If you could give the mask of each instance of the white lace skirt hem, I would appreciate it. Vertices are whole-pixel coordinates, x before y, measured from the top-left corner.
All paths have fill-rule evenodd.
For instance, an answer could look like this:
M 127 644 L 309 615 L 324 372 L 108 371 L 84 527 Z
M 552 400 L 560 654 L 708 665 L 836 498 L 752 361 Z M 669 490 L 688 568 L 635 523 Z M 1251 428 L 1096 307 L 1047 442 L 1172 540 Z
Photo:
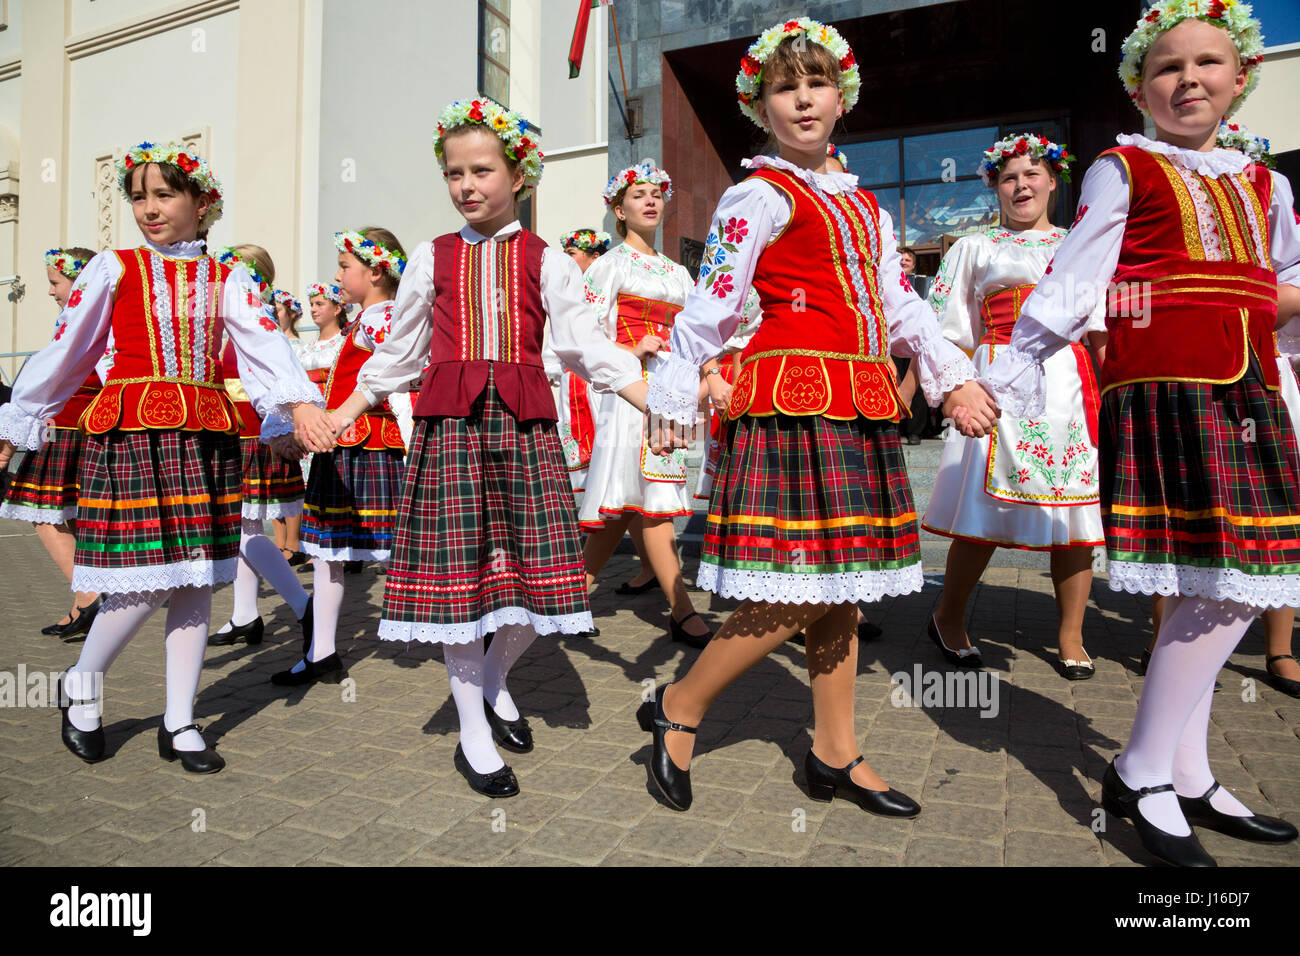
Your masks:
M 143 566 L 119 568 L 98 568 L 75 565 L 70 590 L 81 592 L 118 593 L 141 593 L 171 590 L 180 587 L 209 587 L 232 582 L 235 576 L 238 557 L 214 561 L 195 561 L 153 566 Z
M 1251 575 L 1232 568 L 1208 568 L 1174 564 L 1156 564 L 1137 562 L 1109 561 L 1107 566 L 1110 589 L 1132 593 L 1191 596 L 1220 601 L 1230 601 L 1258 608 L 1300 607 L 1300 575 Z
M 441 624 L 397 621 L 385 618 L 379 622 L 378 636 L 381 640 L 398 641 L 418 641 L 428 643 L 466 644 L 482 638 L 506 625 L 531 625 L 538 635 L 561 634 L 583 634 L 594 628 L 591 612 L 556 616 L 539 615 L 521 607 L 506 607 L 490 612 L 476 621 L 452 624 Z
M 46 524 L 59 525 L 69 521 L 75 520 L 77 511 L 75 506 L 67 507 L 60 509 L 51 509 L 39 508 L 23 505 L 5 504 L 0 506 L 0 518 L 4 518 L 36 524 Z
M 745 599 L 769 603 L 808 604 L 834 604 L 878 601 L 886 596 L 893 596 L 920 591 L 923 587 L 922 566 L 920 562 L 895 569 L 823 574 L 777 572 L 722 568 L 702 557 L 696 583 L 699 588 L 726 598 Z

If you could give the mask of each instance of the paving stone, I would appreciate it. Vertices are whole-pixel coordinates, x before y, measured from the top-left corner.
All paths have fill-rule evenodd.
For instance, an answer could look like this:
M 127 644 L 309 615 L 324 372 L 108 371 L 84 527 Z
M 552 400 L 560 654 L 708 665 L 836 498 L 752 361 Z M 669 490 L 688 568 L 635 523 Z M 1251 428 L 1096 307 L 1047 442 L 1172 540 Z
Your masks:
M 723 827 L 696 818 L 694 805 L 686 815 L 663 809 L 657 811 L 629 832 L 620 844 L 621 850 L 671 860 L 681 863 L 698 863 L 718 844 L 725 831 Z
M 354 796 L 340 794 L 327 797 L 305 810 L 300 810 L 285 821 L 289 825 L 337 839 L 349 836 L 364 825 L 382 815 L 388 808 L 383 803 Z
M 904 860 L 907 866 L 996 866 L 1003 864 L 1003 846 L 936 836 L 917 835 L 908 845 Z

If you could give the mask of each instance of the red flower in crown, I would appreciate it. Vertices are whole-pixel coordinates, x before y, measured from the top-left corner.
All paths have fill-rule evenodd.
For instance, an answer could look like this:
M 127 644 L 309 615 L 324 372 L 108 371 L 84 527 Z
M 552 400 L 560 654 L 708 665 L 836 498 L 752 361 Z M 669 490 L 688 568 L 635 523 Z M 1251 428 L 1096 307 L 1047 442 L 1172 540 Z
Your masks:
M 1157 22 L 1159 19 L 1159 10 L 1153 10 L 1147 14 L 1144 19 L 1147 22 Z
M 749 76 L 757 76 L 761 70 L 761 66 L 755 58 L 747 53 L 741 61 L 742 70 Z
M 785 23 L 783 27 L 783 31 L 790 32 L 799 28 L 799 24 L 797 20 L 792 20 Z
M 78 288 L 73 290 L 67 302 L 67 308 L 75 308 L 80 302 L 83 296 L 82 289 Z
M 856 60 L 851 50 L 841 59 L 839 64 L 842 71 L 846 71 L 856 64 Z
M 177 153 L 177 165 L 187 174 L 198 168 L 199 163 L 184 153 Z
M 277 325 L 274 320 L 264 315 L 263 314 L 259 320 L 261 327 L 268 331 L 277 331 Z
M 474 100 L 468 113 L 468 119 L 478 122 L 482 122 L 484 118 L 481 101 Z

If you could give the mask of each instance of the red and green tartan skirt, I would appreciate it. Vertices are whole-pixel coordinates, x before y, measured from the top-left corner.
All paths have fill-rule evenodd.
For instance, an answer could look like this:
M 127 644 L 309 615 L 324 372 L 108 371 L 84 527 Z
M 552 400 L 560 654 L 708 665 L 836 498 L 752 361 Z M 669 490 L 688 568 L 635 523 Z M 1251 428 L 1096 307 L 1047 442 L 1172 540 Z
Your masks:
M 258 520 L 293 517 L 302 514 L 305 489 L 300 462 L 284 459 L 256 437 L 244 437 L 240 439 L 243 458 L 243 472 L 241 513 L 243 518 Z
M 502 402 L 490 380 L 468 417 L 417 418 L 398 515 L 396 545 L 386 584 L 379 638 L 465 644 L 509 624 L 531 624 L 539 634 L 587 632 L 592 627 L 574 499 L 555 423 L 544 419 L 520 423 Z
M 332 452 L 314 455 L 306 487 L 300 545 L 304 553 L 330 561 L 388 561 L 391 557 L 396 506 L 402 483 L 402 452 L 393 449 L 371 450 L 359 447 L 336 447 Z
M 0 509 L 0 517 L 37 523 L 60 524 L 75 519 L 80 485 L 79 474 L 83 437 L 78 429 L 57 428 L 52 430 L 51 437 L 40 450 L 26 454 L 12 478 Z
M 725 597 L 780 603 L 836 603 L 869 601 L 922 589 L 918 523 L 898 436 L 891 423 L 860 418 L 844 422 L 818 416 L 744 416 L 730 423 L 711 496 L 697 585 Z
M 237 436 L 205 431 L 115 431 L 84 437 L 72 587 L 73 591 L 123 593 L 165 590 L 183 586 L 208 587 L 234 580 L 240 535 L 241 458 Z
M 1163 381 L 1120 386 L 1103 395 L 1101 414 L 1101 506 L 1107 544 L 1111 588 L 1132 593 L 1193 595 L 1263 607 L 1300 606 L 1300 455 L 1281 393 L 1267 389 L 1252 367 L 1242 379 L 1227 386 Z

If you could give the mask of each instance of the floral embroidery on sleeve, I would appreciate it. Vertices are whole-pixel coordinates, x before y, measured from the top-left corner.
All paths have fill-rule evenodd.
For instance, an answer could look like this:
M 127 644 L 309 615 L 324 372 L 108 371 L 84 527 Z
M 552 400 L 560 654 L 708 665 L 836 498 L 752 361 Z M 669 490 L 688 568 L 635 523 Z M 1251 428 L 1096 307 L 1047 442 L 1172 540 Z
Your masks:
M 904 291 L 909 292 L 909 293 L 914 291 L 906 274 L 900 270 L 900 284 Z
M 1073 229 L 1078 225 L 1087 212 L 1089 207 L 1085 205 L 1080 206 L 1072 223 L 1070 228 Z
M 270 306 L 264 306 L 260 310 L 259 323 L 263 329 L 273 332 L 278 330 L 278 326 Z M 250 293 L 250 297 L 259 304 L 261 304 L 260 298 L 254 296 Z
M 702 257 L 700 275 L 706 279 L 706 288 L 720 298 L 725 298 L 734 288 L 734 279 L 729 274 L 735 266 L 727 261 L 730 254 L 735 254 L 748 235 L 748 222 L 744 219 L 733 217 L 709 233 L 706 239 L 706 246 Z

